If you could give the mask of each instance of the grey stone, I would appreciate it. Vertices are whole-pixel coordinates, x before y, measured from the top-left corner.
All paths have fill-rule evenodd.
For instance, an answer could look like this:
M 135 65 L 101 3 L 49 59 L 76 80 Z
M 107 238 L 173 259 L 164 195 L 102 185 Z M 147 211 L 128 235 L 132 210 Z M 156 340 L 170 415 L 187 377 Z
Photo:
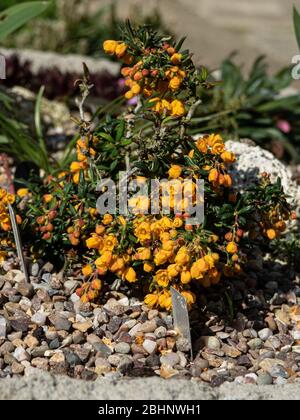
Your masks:
M 30 322 L 30 318 L 26 316 L 19 316 L 21 317 L 16 317 L 16 318 L 11 320 L 10 323 L 11 327 L 16 331 L 20 331 L 24 332 L 28 331 Z
M 68 331 L 71 329 L 72 323 L 66 318 L 58 314 L 55 314 L 53 321 L 51 318 L 51 321 L 54 325 L 57 331 L 58 330 L 63 330 Z
M 265 341 L 273 335 L 273 333 L 271 329 L 269 328 L 265 328 L 261 330 L 258 333 L 259 338 L 264 341 Z
M 95 361 L 95 372 L 99 375 L 105 374 L 111 371 L 111 366 L 107 359 L 103 358 L 97 358 Z
M 77 330 L 72 333 L 72 335 L 73 343 L 76 344 L 80 344 L 84 342 L 85 341 L 85 337 L 83 333 L 80 331 Z
M 176 341 L 176 346 L 178 351 L 185 352 L 189 352 L 191 350 L 190 345 L 190 343 L 188 339 L 184 337 L 180 336 L 179 336 Z
M 270 336 L 268 340 L 264 344 L 266 348 L 275 349 L 275 350 L 280 348 L 281 347 L 281 343 L 278 337 L 276 336 Z
M 160 359 L 158 355 L 156 354 L 150 354 L 146 359 L 146 365 L 150 367 L 159 367 L 160 363 Z
M 33 263 L 32 265 L 31 263 L 30 269 L 30 273 L 33 277 L 37 277 L 39 272 L 40 268 L 38 263 Z
M 278 359 L 274 359 L 266 358 L 259 362 L 259 365 L 264 371 L 269 373 L 270 374 L 271 374 L 272 368 L 277 365 L 285 367 L 284 366 L 285 364 L 282 360 Z
M 147 321 L 142 324 L 141 323 L 140 332 L 146 333 L 153 332 L 155 331 L 157 327 L 157 323 L 156 323 L 155 319 L 154 319 Z
M 44 313 L 40 312 L 36 312 L 31 318 L 31 321 L 35 324 L 41 326 L 45 325 L 47 317 L 48 316 Z
M 87 362 L 88 359 L 90 354 L 90 349 L 88 348 L 83 347 L 76 349 L 75 352 L 79 358 L 83 363 Z
M 217 337 L 213 336 L 203 336 L 202 335 L 201 340 L 206 348 L 213 350 L 218 350 L 221 348 L 221 344 Z
M 74 280 L 68 280 L 64 282 L 64 288 L 67 294 L 71 295 L 78 287 L 80 283 L 78 281 Z
M 113 353 L 112 349 L 105 344 L 102 341 L 98 343 L 94 343 L 93 346 L 96 351 L 100 355 L 104 357 L 107 357 Z
M 269 373 L 271 376 L 276 378 L 279 377 L 285 378 L 285 379 L 289 377 L 288 373 L 284 367 L 277 364 L 277 365 L 272 366 L 269 372 Z
M 26 350 L 22 347 L 18 347 L 14 350 L 13 354 L 14 358 L 18 361 L 21 362 L 26 360 L 28 361 L 30 360 L 30 356 Z
M 76 366 L 77 365 L 81 365 L 83 363 L 81 359 L 79 357 L 75 352 L 67 352 L 65 355 L 67 363 L 72 367 Z
M 166 365 L 172 367 L 173 367 L 180 362 L 180 360 L 177 354 L 173 352 L 172 352 L 164 354 L 160 357 L 160 361 L 162 365 Z
M 154 332 L 154 333 L 157 338 L 161 338 L 165 337 L 167 333 L 167 329 L 165 327 L 161 326 L 157 328 Z
M 15 362 L 13 362 L 11 366 L 12 375 L 13 374 L 22 374 L 25 368 L 24 367 L 22 364 Z
M 257 381 L 257 385 L 269 385 L 273 383 L 273 380 L 271 375 L 267 373 L 263 373 L 259 375 L 258 376 Z
M 117 367 L 117 368 L 121 373 L 125 374 L 129 372 L 133 366 L 133 360 L 131 356 L 126 355 L 122 355 L 120 359 L 120 361 Z
M 116 353 L 128 354 L 130 351 L 130 345 L 128 343 L 124 342 L 120 342 L 116 344 L 115 349 L 114 349 Z
M 49 284 L 51 282 L 52 278 L 52 274 L 50 273 L 44 273 L 42 276 L 42 280 L 47 283 Z
M 34 290 L 32 284 L 24 282 L 19 282 L 17 288 L 18 292 L 23 296 L 28 297 L 32 297 Z
M 259 338 L 254 338 L 252 339 L 247 343 L 250 348 L 250 349 L 255 350 L 260 349 L 263 345 L 263 341 Z
M 31 353 L 32 357 L 36 358 L 37 357 L 43 357 L 46 351 L 50 349 L 49 348 L 48 345 L 42 345 L 40 346 L 35 348 L 31 350 Z
M 108 330 L 112 333 L 116 333 L 118 330 L 122 322 L 122 320 L 118 317 L 113 317 L 110 321 L 107 326 Z
M 33 359 L 32 358 L 31 364 L 34 368 L 35 367 L 39 369 L 46 370 L 48 369 L 49 362 L 48 359 L 40 357 L 38 357 Z
M 60 346 L 60 342 L 58 338 L 56 336 L 56 338 L 52 340 L 49 344 L 49 348 L 53 350 L 59 348 Z

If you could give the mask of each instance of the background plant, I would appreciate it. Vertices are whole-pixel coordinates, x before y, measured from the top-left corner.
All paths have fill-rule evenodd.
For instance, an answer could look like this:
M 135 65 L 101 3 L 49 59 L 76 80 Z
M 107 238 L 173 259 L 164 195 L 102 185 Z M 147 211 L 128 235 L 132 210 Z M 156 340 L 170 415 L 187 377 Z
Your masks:
M 99 47 L 106 38 L 120 38 L 120 27 L 121 21 L 117 18 L 116 11 L 116 1 L 112 0 L 111 4 L 101 7 L 97 10 L 90 11 L 90 2 L 87 0 L 53 0 L 48 8 L 39 19 L 32 24 L 18 31 L 14 36 L 7 39 L 5 45 L 9 47 L 14 47 L 21 48 L 28 47 L 45 51 L 55 51 L 66 54 L 71 53 L 99 56 L 102 54 Z M 143 24 L 150 25 L 157 29 L 164 29 L 164 24 L 157 10 L 155 10 L 150 14 L 145 16 L 138 7 L 135 7 L 133 17 L 136 24 Z
M 231 139 L 250 138 L 262 147 L 270 149 L 280 158 L 284 158 L 289 161 L 299 162 L 300 150 L 300 137 L 299 114 L 300 97 L 298 93 L 281 94 L 281 92 L 290 87 L 293 81 L 290 68 L 286 68 L 271 76 L 268 72 L 268 66 L 264 57 L 258 57 L 247 75 L 243 74 L 242 68 L 234 62 L 232 56 L 221 63 L 220 69 L 213 81 L 218 83 L 213 89 L 203 92 L 203 101 L 197 110 L 197 114 L 193 120 L 195 127 L 192 132 L 211 132 L 221 129 L 225 137 Z

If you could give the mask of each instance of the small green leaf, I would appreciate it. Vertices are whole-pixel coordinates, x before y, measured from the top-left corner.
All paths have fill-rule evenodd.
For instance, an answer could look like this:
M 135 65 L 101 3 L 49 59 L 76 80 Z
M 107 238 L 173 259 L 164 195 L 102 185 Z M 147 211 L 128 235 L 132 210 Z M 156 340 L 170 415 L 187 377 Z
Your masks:
M 300 16 L 295 6 L 294 6 L 293 10 L 293 14 L 294 28 L 297 42 L 299 50 L 300 48 Z
M 44 12 L 47 8 L 50 2 L 42 1 L 33 1 L 31 2 L 25 2 L 11 7 L 7 9 L 0 13 L 0 41 L 7 37 L 11 33 L 18 29 L 30 20 Z

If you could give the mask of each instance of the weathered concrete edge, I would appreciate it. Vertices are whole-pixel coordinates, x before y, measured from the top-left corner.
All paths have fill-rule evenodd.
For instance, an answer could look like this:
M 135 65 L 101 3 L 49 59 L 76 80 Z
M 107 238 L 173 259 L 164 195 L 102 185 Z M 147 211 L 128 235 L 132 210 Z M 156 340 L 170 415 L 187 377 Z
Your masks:
M 81 381 L 62 376 L 55 376 L 45 372 L 39 372 L 23 378 L 10 378 L 0 379 L 0 400 L 108 400 L 214 400 L 300 400 L 300 383 L 281 386 L 271 385 L 260 386 L 250 385 L 224 384 L 218 388 L 213 388 L 205 384 L 194 381 L 170 379 L 166 380 L 157 377 L 126 379 L 110 379 L 100 378 L 94 382 Z
M 91 73 L 98 73 L 103 71 L 107 71 L 114 75 L 119 75 L 120 67 L 119 63 L 115 63 L 104 58 L 93 58 L 91 57 L 73 54 L 66 54 L 66 55 L 57 53 L 26 49 L 8 49 L 0 47 L 0 53 L 5 57 L 10 57 L 16 54 L 20 58 L 21 64 L 28 60 L 31 62 L 31 68 L 33 73 L 36 74 L 41 69 L 48 69 L 56 67 L 63 73 L 82 73 L 82 63 L 85 62 Z

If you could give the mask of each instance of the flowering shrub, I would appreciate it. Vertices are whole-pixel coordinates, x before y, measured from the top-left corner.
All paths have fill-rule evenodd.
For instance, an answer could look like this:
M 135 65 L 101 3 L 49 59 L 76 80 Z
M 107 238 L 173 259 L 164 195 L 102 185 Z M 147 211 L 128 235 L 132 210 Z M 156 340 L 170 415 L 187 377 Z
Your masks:
M 285 221 L 290 218 L 290 211 L 279 181 L 273 185 L 266 173 L 244 192 L 236 191 L 228 168 L 235 160 L 235 155 L 226 149 L 220 134 L 199 136 L 196 140 L 189 136 L 186 129 L 200 100 L 201 91 L 208 86 L 205 68 L 200 73 L 195 69 L 189 51 L 181 51 L 182 42 L 175 45 L 171 38 L 161 38 L 157 33 L 145 28 L 134 29 L 127 23 L 122 41 L 107 40 L 103 46 L 106 53 L 114 54 L 124 62 L 122 70 L 128 89 L 125 95 L 128 100 L 136 96 L 136 106 L 117 118 L 107 117 L 106 121 L 92 129 L 89 122 L 82 120 L 79 127 L 81 136 L 76 145 L 77 158 L 68 170 L 54 177 L 47 177 L 42 184 L 35 183 L 17 192 L 15 207 L 23 220 L 21 225 L 24 241 L 32 255 L 53 256 L 56 261 L 65 257 L 70 264 L 81 262 L 83 283 L 77 292 L 84 303 L 97 299 L 104 283 L 112 284 L 117 278 L 129 286 L 133 284 L 141 286 L 145 296 L 145 302 L 152 307 L 171 308 L 170 285 L 181 292 L 190 306 L 194 303 L 200 286 L 206 288 L 218 283 L 223 276 L 230 277 L 240 273 L 254 245 L 264 244 L 280 235 L 285 228 Z M 107 192 L 107 188 L 102 186 L 96 193 L 98 183 L 106 178 L 120 182 L 120 171 L 127 170 L 128 180 L 134 180 L 143 193 L 136 195 L 130 189 L 126 197 L 132 211 L 122 214 L 117 199 L 115 212 L 100 214 L 96 202 L 98 197 Z M 143 187 L 149 188 L 151 179 L 173 180 L 172 187 L 165 196 L 159 188 L 159 204 L 167 200 L 170 204 L 168 214 L 150 212 L 151 200 Z M 197 180 L 202 180 L 204 185 L 204 221 L 191 225 L 185 199 L 197 205 Z M 177 195 L 177 186 L 189 179 L 183 199 Z M 6 224 L 1 225 L 1 237 L 8 238 L 11 234 Z M 1 218 L 8 224 L 5 203 L 1 208 Z

